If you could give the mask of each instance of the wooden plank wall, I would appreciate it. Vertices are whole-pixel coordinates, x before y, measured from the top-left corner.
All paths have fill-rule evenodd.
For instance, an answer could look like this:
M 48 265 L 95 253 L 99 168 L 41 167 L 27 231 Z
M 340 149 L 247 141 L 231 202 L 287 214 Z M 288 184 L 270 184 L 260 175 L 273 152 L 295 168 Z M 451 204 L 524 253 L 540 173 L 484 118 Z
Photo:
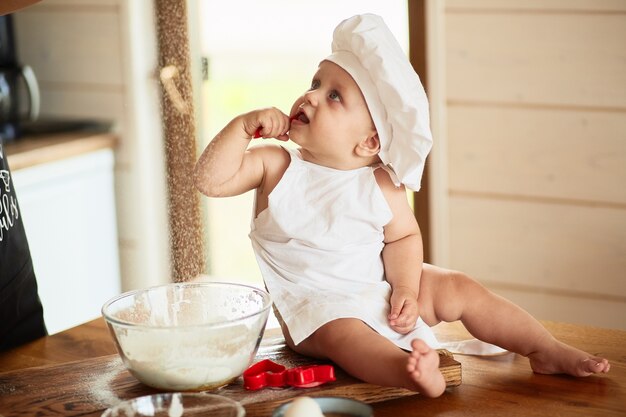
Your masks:
M 435 230 L 441 232 L 434 260 L 470 274 L 495 291 L 521 305 L 539 318 L 626 329 L 626 46 L 626 1 L 449 0 L 429 3 L 430 35 L 430 74 L 436 74 L 432 108 L 436 142 L 431 170 L 437 186 Z
M 154 14 L 151 0 L 47 0 L 14 14 L 19 60 L 32 67 L 38 79 L 41 91 L 42 117 L 76 118 L 91 118 L 111 120 L 119 139 L 115 152 L 115 174 L 117 214 L 122 286 L 126 290 L 169 281 L 168 247 L 163 158 L 163 147 L 157 90 L 156 65 L 156 39 L 154 35 Z M 142 29 L 148 29 L 146 45 L 142 45 Z

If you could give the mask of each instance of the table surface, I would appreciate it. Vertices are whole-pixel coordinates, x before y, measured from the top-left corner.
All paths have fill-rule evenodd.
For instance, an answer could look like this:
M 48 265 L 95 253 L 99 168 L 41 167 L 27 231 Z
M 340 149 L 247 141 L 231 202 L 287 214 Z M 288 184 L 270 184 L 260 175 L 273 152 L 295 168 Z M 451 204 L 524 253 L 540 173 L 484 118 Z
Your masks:
M 488 416 L 494 415 L 521 416 L 545 415 L 572 416 L 626 416 L 626 331 L 597 328 L 563 323 L 543 322 L 550 332 L 562 341 L 592 353 L 608 358 L 611 363 L 611 371 L 607 374 L 583 378 L 560 376 L 537 375 L 530 370 L 527 359 L 513 354 L 489 358 L 455 355 L 455 359 L 462 363 L 463 380 L 461 386 L 450 388 L 439 398 L 431 399 L 416 395 L 373 404 L 376 417 L 394 416 L 469 416 L 473 415 Z M 105 356 L 117 353 L 103 319 L 96 319 L 87 323 L 54 335 L 48 336 L 7 352 L 0 353 L 0 381 L 4 373 L 27 368 L 40 367 L 29 371 L 44 370 L 52 365 Z M 468 334 L 459 323 L 436 325 L 435 332 L 441 342 L 468 338 Z M 21 415 L 18 410 L 4 410 L 2 397 L 9 394 L 0 385 L 0 416 Z M 275 329 L 266 333 L 276 336 Z M 254 417 L 252 412 L 247 417 Z

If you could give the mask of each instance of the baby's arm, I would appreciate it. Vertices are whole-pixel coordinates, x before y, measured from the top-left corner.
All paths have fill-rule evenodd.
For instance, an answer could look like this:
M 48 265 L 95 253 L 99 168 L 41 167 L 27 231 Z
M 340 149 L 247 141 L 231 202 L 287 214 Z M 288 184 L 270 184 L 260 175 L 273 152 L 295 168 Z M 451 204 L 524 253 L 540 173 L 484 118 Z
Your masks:
M 267 166 L 271 165 L 271 160 L 274 149 L 263 147 L 258 147 L 247 149 L 252 138 L 259 128 L 262 137 L 274 137 L 281 140 L 288 140 L 287 132 L 290 124 L 288 116 L 273 107 L 254 111 L 238 116 L 225 126 L 208 145 L 197 162 L 194 173 L 195 186 L 205 195 L 213 197 L 231 196 L 240 194 L 260 186 L 264 178 Z
M 388 319 L 391 327 L 396 331 L 403 334 L 407 333 L 413 329 L 419 314 L 417 301 L 423 260 L 423 249 L 420 229 L 407 200 L 406 192 L 404 187 L 395 187 L 388 174 L 384 170 L 380 169 L 375 172 L 377 181 L 386 198 L 393 215 L 392 220 L 385 227 L 385 246 L 382 253 L 386 277 L 392 288 L 392 293 L 390 301 L 391 309 Z

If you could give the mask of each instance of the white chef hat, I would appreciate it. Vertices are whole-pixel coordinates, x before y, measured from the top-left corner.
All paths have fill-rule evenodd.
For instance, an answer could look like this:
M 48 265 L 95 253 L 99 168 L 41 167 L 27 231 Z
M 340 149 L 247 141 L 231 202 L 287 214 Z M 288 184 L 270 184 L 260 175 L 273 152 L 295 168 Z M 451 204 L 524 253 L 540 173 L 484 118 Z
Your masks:
M 398 187 L 401 183 L 415 191 L 419 191 L 426 158 L 432 146 L 432 136 L 429 123 L 428 101 L 423 87 L 418 76 L 413 69 L 406 55 L 381 17 L 371 14 L 365 14 L 352 17 L 340 23 L 333 33 L 332 53 L 326 60 L 333 62 L 341 67 L 349 73 L 361 89 L 377 131 L 381 146 L 379 156 L 384 164 L 393 171 L 393 179 Z

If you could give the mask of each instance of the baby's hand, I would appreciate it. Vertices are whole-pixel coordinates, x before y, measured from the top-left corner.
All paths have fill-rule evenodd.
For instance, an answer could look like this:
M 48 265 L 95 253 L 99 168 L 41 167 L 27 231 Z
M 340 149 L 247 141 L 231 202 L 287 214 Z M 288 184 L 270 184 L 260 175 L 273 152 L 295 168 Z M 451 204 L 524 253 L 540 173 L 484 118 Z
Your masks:
M 244 130 L 249 137 L 275 138 L 286 142 L 290 138 L 287 134 L 290 126 L 290 121 L 288 116 L 276 108 L 272 107 L 252 111 L 241 116 Z
M 405 334 L 411 331 L 415 326 L 419 312 L 417 300 L 417 295 L 410 287 L 401 286 L 393 289 L 390 299 L 390 304 L 391 310 L 388 318 L 390 327 L 398 333 Z

